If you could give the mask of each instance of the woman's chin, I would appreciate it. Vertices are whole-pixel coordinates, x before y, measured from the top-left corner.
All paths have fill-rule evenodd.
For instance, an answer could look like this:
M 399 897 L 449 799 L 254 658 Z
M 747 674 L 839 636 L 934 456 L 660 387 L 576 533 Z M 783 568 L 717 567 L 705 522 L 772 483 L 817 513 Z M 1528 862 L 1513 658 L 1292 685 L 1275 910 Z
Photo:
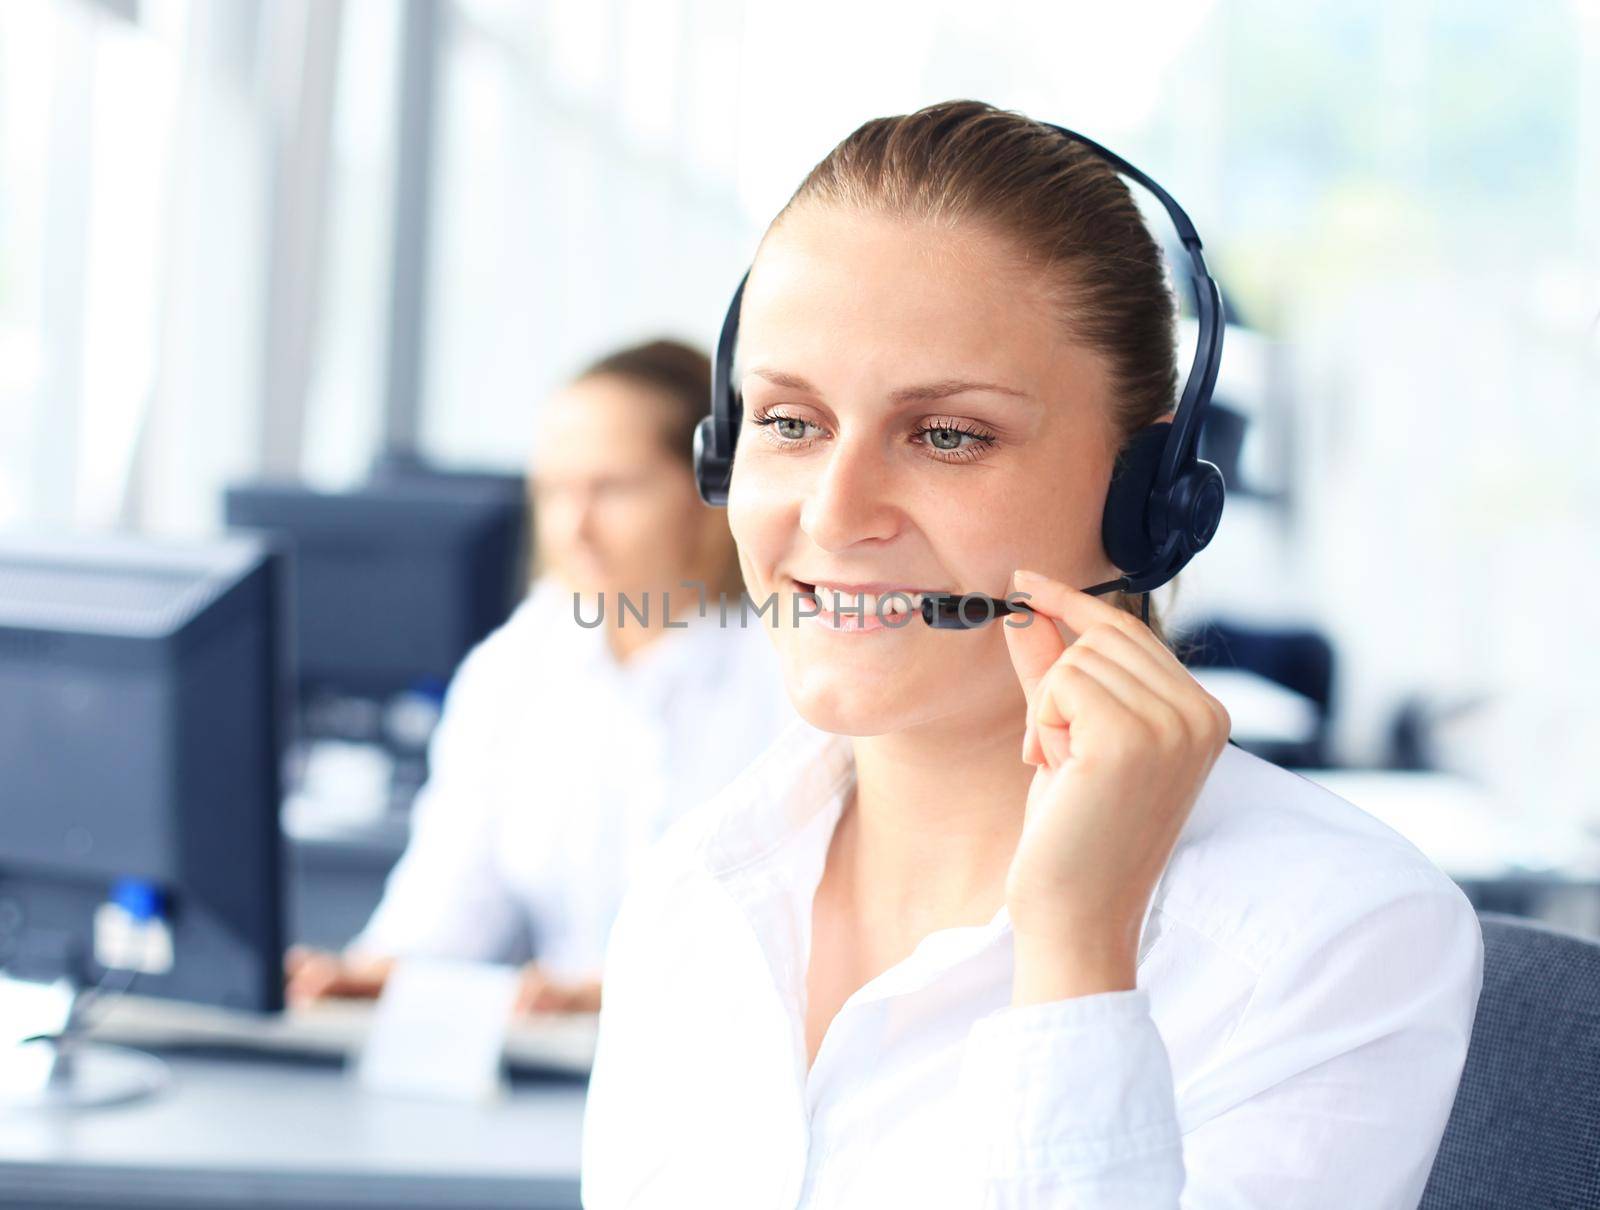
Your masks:
M 775 637 L 787 693 L 797 713 L 814 728 L 857 738 L 915 730 L 953 716 L 1009 716 L 1022 706 L 1022 695 L 1000 634 L 994 634 L 986 651 L 981 635 L 955 636 L 955 643 L 965 642 L 970 648 L 929 660 L 922 651 L 894 650 L 868 636 L 850 640 L 827 638 L 827 645 L 793 641 L 795 636 L 779 632 Z
M 885 734 L 897 730 L 897 720 L 880 713 L 862 710 L 841 709 L 834 703 L 795 702 L 795 710 L 806 722 L 817 729 L 844 736 L 863 737 Z
M 864 678 L 859 670 L 818 668 L 814 666 L 799 670 L 790 669 L 787 678 L 788 693 L 796 712 L 810 725 L 824 731 L 851 736 L 873 736 L 900 730 L 917 721 L 912 715 L 925 713 L 926 703 L 919 695 L 907 691 L 910 687 L 893 684 L 891 678 Z

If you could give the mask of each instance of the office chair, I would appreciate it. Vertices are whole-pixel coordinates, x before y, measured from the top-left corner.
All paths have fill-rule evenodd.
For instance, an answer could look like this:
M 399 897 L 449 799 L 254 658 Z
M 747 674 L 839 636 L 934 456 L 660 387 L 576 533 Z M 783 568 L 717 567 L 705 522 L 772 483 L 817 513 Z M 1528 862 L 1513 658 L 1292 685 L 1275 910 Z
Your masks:
M 1495 913 L 1481 913 L 1485 958 L 1483 987 L 1460 1086 L 1419 1210 L 1583 1210 L 1600 1206 L 1600 943 L 1540 924 Z

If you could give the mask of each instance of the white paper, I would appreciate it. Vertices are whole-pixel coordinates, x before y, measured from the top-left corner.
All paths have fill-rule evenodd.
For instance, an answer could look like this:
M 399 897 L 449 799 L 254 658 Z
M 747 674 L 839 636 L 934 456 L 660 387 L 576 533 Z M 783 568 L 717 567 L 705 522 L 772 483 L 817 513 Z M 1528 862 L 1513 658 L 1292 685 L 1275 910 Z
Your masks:
M 0 971 L 0 1053 L 32 1036 L 57 1033 L 66 1027 L 73 1000 L 71 984 L 63 979 L 48 984 L 13 978 Z
M 456 961 L 411 959 L 398 962 L 387 980 L 356 1070 L 361 1084 L 369 1091 L 452 1100 L 485 1101 L 504 1093 L 502 1057 L 520 972 L 513 967 Z

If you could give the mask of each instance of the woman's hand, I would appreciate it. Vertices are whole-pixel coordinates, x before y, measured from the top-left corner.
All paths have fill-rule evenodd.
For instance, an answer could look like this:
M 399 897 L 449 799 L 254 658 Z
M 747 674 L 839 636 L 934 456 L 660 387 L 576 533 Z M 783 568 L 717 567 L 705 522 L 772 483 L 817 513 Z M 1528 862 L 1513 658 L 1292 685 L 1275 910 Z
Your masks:
M 1230 732 L 1230 717 L 1142 622 L 1102 600 L 1036 573 L 1017 571 L 1014 583 L 1038 616 L 1024 626 L 1003 624 L 1008 647 L 1029 706 L 1022 758 L 1038 767 L 1029 791 L 1022 837 L 1008 874 L 1006 894 L 1016 945 L 1015 1003 L 1031 1003 L 1134 987 L 1136 953 L 1144 911 L 1186 819 Z
M 291 1007 L 302 1008 L 327 999 L 375 999 L 381 994 L 397 960 L 392 957 L 343 955 L 294 945 L 285 955 L 286 999 Z M 558 1012 L 598 1012 L 601 984 L 597 978 L 553 979 L 537 963 L 529 962 L 520 969 L 512 1015 Z
M 529 963 L 522 968 L 514 1010 L 515 1015 L 552 1012 L 570 1013 L 598 1012 L 600 1006 L 601 984 L 597 978 L 584 978 L 568 980 L 551 979 L 536 963 Z
M 285 955 L 286 1000 L 290 1007 L 302 1008 L 326 999 L 339 998 L 372 999 L 380 995 L 394 964 L 394 958 L 377 956 L 357 957 L 333 953 L 302 946 L 291 946 Z

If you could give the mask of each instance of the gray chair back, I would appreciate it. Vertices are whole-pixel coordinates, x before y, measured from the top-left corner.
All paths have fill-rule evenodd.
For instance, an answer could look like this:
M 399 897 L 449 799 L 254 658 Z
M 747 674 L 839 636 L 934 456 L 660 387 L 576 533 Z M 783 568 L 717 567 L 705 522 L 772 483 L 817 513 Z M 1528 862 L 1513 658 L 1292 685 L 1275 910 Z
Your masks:
M 1483 986 L 1462 1079 L 1419 1210 L 1591 1210 L 1600 1206 L 1600 943 L 1526 920 L 1487 912 L 1480 914 L 1485 950 Z

